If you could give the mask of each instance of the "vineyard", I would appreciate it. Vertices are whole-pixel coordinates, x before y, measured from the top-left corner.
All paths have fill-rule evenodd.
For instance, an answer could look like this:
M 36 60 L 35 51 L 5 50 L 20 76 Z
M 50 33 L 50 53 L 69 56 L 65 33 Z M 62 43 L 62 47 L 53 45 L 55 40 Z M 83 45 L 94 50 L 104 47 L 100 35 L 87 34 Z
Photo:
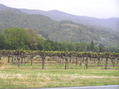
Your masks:
M 62 64 L 64 65 L 64 69 L 68 69 L 70 68 L 69 63 L 70 65 L 73 64 L 83 66 L 83 68 L 88 69 L 88 68 L 99 67 L 103 67 L 105 69 L 112 68 L 116 68 L 114 67 L 118 68 L 119 64 L 119 53 L 105 53 L 89 52 L 84 52 L 68 51 L 34 51 L 26 50 L 22 51 L 8 50 L 1 50 L 0 53 L 0 60 L 4 59 L 5 58 L 6 58 L 8 63 L 16 65 L 19 67 L 24 64 L 28 64 L 27 63 L 31 65 L 32 67 L 32 64 L 39 64 L 37 63 L 41 64 L 41 69 L 45 69 L 45 64 Z M 2 61 L 0 64 L 1 65 L 2 65 Z
M 108 0 L 104 2 L 100 0 L 100 2 L 94 2 L 94 0 L 86 2 L 82 0 L 68 0 L 70 1 L 57 0 L 57 2 L 54 0 L 50 0 L 50 2 L 47 0 L 44 1 L 40 0 L 26 0 L 26 2 L 22 0 L 10 0 L 0 0 L 0 89 L 29 89 L 49 88 L 62 87 L 66 88 L 73 87 L 88 86 L 115 85 L 119 85 L 119 30 L 117 24 L 119 24 L 119 19 L 116 15 L 118 11 L 115 5 L 117 5 L 116 0 Z M 74 14 L 77 13 L 77 15 Z
M 1 89 L 8 88 L 31 88 L 50 87 L 59 87 L 68 86 L 66 87 L 73 86 L 82 86 L 101 85 L 117 85 L 119 84 L 118 79 L 119 81 L 119 53 L 104 53 L 90 52 L 86 52 L 66 51 L 43 51 L 19 50 L 1 50 L 0 53 L 0 87 Z

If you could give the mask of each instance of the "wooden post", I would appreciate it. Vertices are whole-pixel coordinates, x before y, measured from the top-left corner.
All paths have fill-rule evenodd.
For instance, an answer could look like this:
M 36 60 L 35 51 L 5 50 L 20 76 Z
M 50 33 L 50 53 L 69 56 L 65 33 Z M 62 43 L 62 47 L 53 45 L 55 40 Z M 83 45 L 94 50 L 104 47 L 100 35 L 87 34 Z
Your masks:
M 78 57 L 76 57 L 76 65 L 78 65 Z
M 44 51 L 42 52 L 41 52 L 42 64 L 42 69 L 46 68 L 45 67 L 45 58 L 46 56 Z
M 10 56 L 8 56 L 8 63 L 10 63 Z
M 67 69 L 68 59 L 65 55 L 65 69 Z
M 46 68 L 44 67 L 45 61 L 44 57 L 43 59 L 42 57 L 42 69 Z
M 105 65 L 105 69 L 107 69 L 108 63 L 108 58 L 106 56 Z
M 111 61 L 114 68 L 115 66 L 114 58 L 111 58 Z
M 80 65 L 81 67 L 84 59 L 84 58 L 85 57 L 81 57 L 80 60 Z
M 18 63 L 17 64 L 19 69 L 20 65 L 20 58 L 18 56 L 17 59 Z
M 98 67 L 101 61 L 100 57 L 98 56 L 97 61 L 97 65 Z
M 85 66 L 87 70 L 88 68 L 88 56 L 87 56 L 85 62 Z

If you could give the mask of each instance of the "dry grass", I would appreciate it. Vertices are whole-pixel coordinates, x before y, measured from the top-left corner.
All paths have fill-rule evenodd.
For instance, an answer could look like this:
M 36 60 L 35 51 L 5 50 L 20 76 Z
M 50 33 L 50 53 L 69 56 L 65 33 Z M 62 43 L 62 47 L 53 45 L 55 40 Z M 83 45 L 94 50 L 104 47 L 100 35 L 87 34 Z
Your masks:
M 112 69 L 108 70 L 101 69 L 97 68 L 93 69 L 82 69 L 80 66 L 72 65 L 72 69 L 68 69 L 66 71 L 63 64 L 52 64 L 54 65 L 48 64 L 47 63 L 46 68 L 45 70 L 41 70 L 41 65 L 39 64 L 33 64 L 32 66 L 29 64 L 25 64 L 21 66 L 19 68 L 15 65 L 7 64 L 7 60 L 1 61 L 1 62 L 5 64 L 0 67 L 0 87 L 1 89 L 8 88 L 25 88 L 46 87 L 55 87 L 72 86 L 81 86 L 98 85 L 108 85 L 119 84 L 119 70 Z M 70 66 L 69 64 L 68 66 Z

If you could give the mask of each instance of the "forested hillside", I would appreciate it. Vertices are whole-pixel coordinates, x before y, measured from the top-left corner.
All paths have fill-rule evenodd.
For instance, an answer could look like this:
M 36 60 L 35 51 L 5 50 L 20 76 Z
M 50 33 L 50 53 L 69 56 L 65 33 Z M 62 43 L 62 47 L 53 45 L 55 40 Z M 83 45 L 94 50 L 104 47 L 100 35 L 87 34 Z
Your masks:
M 70 42 L 66 41 L 68 42 L 58 42 L 52 41 L 48 39 L 46 39 L 40 35 L 35 32 L 35 31 L 31 29 L 15 28 L 10 28 L 6 29 L 5 28 L 2 32 L 1 30 L 0 37 L 0 50 L 28 50 L 37 50 L 54 51 L 80 51 L 85 52 L 89 51 L 96 52 L 105 52 L 109 51 L 114 52 L 119 52 L 119 49 L 117 48 L 112 47 L 108 47 L 102 44 L 98 44 L 93 41 L 93 40 L 90 42 L 73 42 L 75 43 Z
M 7 7 L 3 5 L 1 5 L 0 8 L 0 28 L 1 30 L 6 28 L 13 27 L 18 27 L 23 28 L 32 29 L 37 32 L 37 33 L 42 35 L 44 37 L 51 40 L 61 42 L 61 41 L 76 42 L 86 42 L 90 43 L 92 40 L 96 43 L 101 44 L 108 46 L 118 46 L 119 42 L 119 36 L 117 32 L 112 32 L 109 28 L 105 28 L 100 26 L 94 26 L 83 24 L 75 23 L 71 21 L 55 21 L 51 19 L 48 17 L 41 15 L 32 14 L 28 14 L 24 13 L 17 9 Z
M 119 32 L 119 28 L 118 30 L 119 26 L 119 18 L 115 18 L 101 19 L 92 17 L 84 16 L 79 16 L 66 13 L 61 11 L 55 10 L 45 11 L 39 10 L 35 10 L 23 9 L 19 9 L 23 12 L 29 14 L 37 14 L 47 16 L 53 19 L 54 20 L 59 21 L 66 20 L 70 20 L 77 23 L 82 24 L 94 26 L 100 26 L 108 28 L 111 28 L 107 30 L 110 30 Z

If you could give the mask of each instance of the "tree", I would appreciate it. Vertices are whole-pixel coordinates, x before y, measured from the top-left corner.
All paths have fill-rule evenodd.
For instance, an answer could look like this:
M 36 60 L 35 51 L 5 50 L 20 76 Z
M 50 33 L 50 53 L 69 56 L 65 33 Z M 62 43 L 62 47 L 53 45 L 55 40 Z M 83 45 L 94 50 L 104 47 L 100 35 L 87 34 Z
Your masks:
M 99 52 L 104 52 L 105 50 L 105 48 L 103 44 L 99 44 L 98 48 L 99 46 Z
M 25 29 L 19 28 L 10 28 L 6 29 L 4 33 L 5 37 L 6 49 L 28 49 L 29 48 L 27 44 L 29 43 L 29 37 Z
M 4 49 L 5 45 L 5 43 L 4 34 L 2 33 L 0 33 L 0 49 Z
M 27 29 L 27 31 L 29 38 L 29 44 L 28 44 L 30 49 L 37 49 L 38 41 L 39 40 L 38 37 L 37 33 L 32 29 Z
M 93 52 L 98 50 L 97 46 L 96 45 L 93 40 L 92 40 L 90 44 L 87 46 L 87 50 L 89 51 L 93 51 Z

